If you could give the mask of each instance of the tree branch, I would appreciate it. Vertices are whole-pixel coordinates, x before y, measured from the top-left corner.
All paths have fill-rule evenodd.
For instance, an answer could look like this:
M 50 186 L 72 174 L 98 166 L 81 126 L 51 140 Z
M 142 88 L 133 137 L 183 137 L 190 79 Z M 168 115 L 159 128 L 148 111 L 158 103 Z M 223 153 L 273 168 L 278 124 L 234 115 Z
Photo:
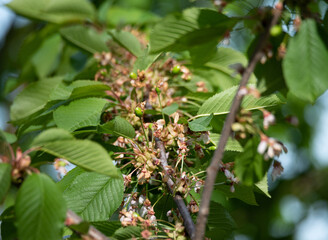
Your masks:
M 195 234 L 195 226 L 192 220 L 183 198 L 179 193 L 174 193 L 174 183 L 170 176 L 168 172 L 169 167 L 167 161 L 165 148 L 163 142 L 157 138 L 155 139 L 158 149 L 160 149 L 160 155 L 161 165 L 164 170 L 165 174 L 168 176 L 167 185 L 170 192 L 173 196 L 175 202 L 184 221 L 184 225 L 188 234 L 191 238 L 193 238 Z
M 87 239 L 98 240 L 110 240 L 110 239 L 93 226 L 90 225 L 90 226 L 87 233 L 83 235 L 87 235 L 89 238 Z M 73 225 L 77 225 L 83 222 L 84 220 L 77 215 L 76 213 L 69 209 L 68 210 L 66 214 L 66 225 L 68 226 Z
M 205 233 L 205 229 L 209 212 L 210 201 L 216 178 L 219 168 L 223 166 L 222 160 L 225 146 L 229 137 L 231 133 L 231 126 L 234 122 L 244 95 L 240 93 L 240 90 L 246 86 L 251 75 L 254 70 L 257 63 L 262 57 L 264 55 L 263 51 L 267 44 L 267 42 L 270 36 L 270 29 L 275 25 L 276 25 L 280 17 L 282 10 L 282 5 L 278 5 L 275 9 L 272 9 L 273 13 L 273 17 L 263 33 L 260 37 L 258 43 L 250 60 L 247 67 L 244 69 L 240 83 L 237 91 L 231 106 L 230 111 L 226 119 L 222 130 L 220 139 L 216 150 L 215 151 L 210 165 L 207 169 L 207 175 L 202 196 L 200 208 L 197 219 L 196 230 L 194 240 L 203 240 Z

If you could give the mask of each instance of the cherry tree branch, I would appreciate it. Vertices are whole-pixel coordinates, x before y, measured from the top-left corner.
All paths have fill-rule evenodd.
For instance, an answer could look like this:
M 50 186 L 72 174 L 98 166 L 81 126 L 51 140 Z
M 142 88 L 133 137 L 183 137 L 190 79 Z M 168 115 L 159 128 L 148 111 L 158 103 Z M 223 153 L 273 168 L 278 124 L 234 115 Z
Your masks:
M 168 173 L 169 166 L 168 166 L 165 148 L 163 142 L 157 138 L 155 139 L 157 146 L 157 148 L 160 149 L 160 157 L 161 163 L 160 163 L 168 179 L 166 183 L 168 188 L 170 192 L 173 196 L 175 202 L 184 221 L 184 225 L 188 234 L 191 238 L 193 238 L 195 234 L 195 226 L 192 220 L 183 198 L 179 193 L 174 193 L 174 183 L 172 179 Z
M 110 239 L 93 226 L 90 226 L 87 233 L 83 235 L 87 235 L 89 238 L 86 239 L 99 240 L 110 240 Z M 71 210 L 68 210 L 66 213 L 66 225 L 68 226 L 73 225 L 77 225 L 83 222 L 83 219 L 79 217 L 76 213 Z
M 210 201 L 216 178 L 219 168 L 223 167 L 223 163 L 222 160 L 225 146 L 229 137 L 231 133 L 231 126 L 234 122 L 237 114 L 239 110 L 241 102 L 245 94 L 241 94 L 241 89 L 245 88 L 251 75 L 255 68 L 258 61 L 263 57 L 264 53 L 263 51 L 267 45 L 268 40 L 270 36 L 270 31 L 273 26 L 276 25 L 280 17 L 283 8 L 281 3 L 278 4 L 275 9 L 272 9 L 273 15 L 271 20 L 260 37 L 258 43 L 250 60 L 247 67 L 243 69 L 242 78 L 240 82 L 239 86 L 231 106 L 230 111 L 226 119 L 222 130 L 220 139 L 216 150 L 215 151 L 210 165 L 207 169 L 207 175 L 203 191 L 201 203 L 200 208 L 197 219 L 196 229 L 195 236 L 192 240 L 203 240 L 205 233 L 205 229 L 209 212 Z

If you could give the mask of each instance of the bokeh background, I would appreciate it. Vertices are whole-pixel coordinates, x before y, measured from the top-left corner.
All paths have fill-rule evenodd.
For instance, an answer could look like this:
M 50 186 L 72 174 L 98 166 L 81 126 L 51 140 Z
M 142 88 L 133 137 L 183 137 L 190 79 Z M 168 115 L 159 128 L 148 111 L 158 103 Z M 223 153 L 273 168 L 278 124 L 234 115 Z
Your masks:
M 314 105 L 304 104 L 289 104 L 283 107 L 283 111 L 292 112 L 298 119 L 299 124 L 297 128 L 276 125 L 272 130 L 272 136 L 282 140 L 287 145 L 289 152 L 280 157 L 284 171 L 281 177 L 273 182 L 269 177 L 269 188 L 272 199 L 257 194 L 258 207 L 247 205 L 238 200 L 231 200 L 230 210 L 238 226 L 235 236 L 235 240 L 276 239 L 315 240 L 328 240 L 328 91 L 317 100 Z M 10 104 L 22 87 L 12 90 L 21 70 L 21 63 L 17 61 L 18 52 L 23 41 L 32 31 L 38 31 L 42 28 L 43 23 L 31 21 L 16 15 L 4 5 L 10 0 L 0 0 L 0 129 L 13 132 L 14 128 L 8 123 Z M 100 10 L 100 17 L 111 26 L 122 26 L 127 25 L 132 21 L 142 21 L 143 17 L 150 13 L 161 17 L 173 12 L 180 11 L 191 6 L 209 6 L 211 1 L 173 0 L 123 0 L 117 1 L 113 0 L 103 1 L 95 0 L 91 2 Z M 253 37 L 247 30 L 237 26 L 235 31 L 231 33 L 230 43 L 225 47 L 230 47 L 245 53 Z M 229 9 L 229 14 L 242 15 L 261 5 L 273 5 L 276 1 L 236 1 L 236 7 Z M 324 1 L 320 1 L 320 12 L 324 17 L 328 6 Z M 293 34 L 292 30 L 286 26 L 284 30 Z M 108 14 L 114 17 L 108 18 Z

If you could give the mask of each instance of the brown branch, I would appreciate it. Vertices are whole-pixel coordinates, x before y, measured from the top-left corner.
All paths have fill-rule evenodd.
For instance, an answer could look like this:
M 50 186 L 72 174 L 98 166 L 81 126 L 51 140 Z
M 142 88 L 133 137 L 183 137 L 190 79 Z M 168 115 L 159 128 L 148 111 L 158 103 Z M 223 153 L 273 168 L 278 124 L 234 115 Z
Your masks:
M 210 165 L 207 169 L 207 175 L 202 196 L 201 204 L 197 219 L 196 230 L 194 240 L 203 240 L 205 233 L 205 229 L 209 212 L 210 201 L 216 178 L 219 168 L 223 166 L 222 160 L 225 146 L 229 137 L 231 133 L 231 126 L 234 122 L 244 95 L 245 94 L 240 94 L 240 89 L 244 88 L 248 82 L 251 75 L 254 70 L 257 63 L 262 57 L 264 55 L 263 50 L 267 46 L 267 42 L 270 36 L 270 29 L 275 25 L 276 25 L 280 17 L 282 10 L 282 4 L 273 9 L 273 16 L 270 22 L 263 33 L 260 37 L 258 43 L 250 60 L 247 67 L 244 69 L 240 83 L 237 91 L 231 106 L 230 111 L 225 121 L 224 127 L 223 127 L 217 149 L 215 151 Z
M 160 149 L 160 155 L 161 165 L 164 170 L 165 173 L 168 178 L 167 182 L 167 186 L 170 192 L 173 196 L 175 202 L 184 221 L 184 225 L 188 234 L 191 238 L 193 238 L 195 234 L 195 226 L 192 220 L 183 198 L 179 193 L 174 193 L 174 184 L 173 180 L 169 176 L 168 171 L 169 167 L 167 161 L 166 153 L 165 148 L 163 142 L 156 138 L 155 140 L 158 148 Z
M 93 226 L 90 226 L 88 230 L 87 234 L 83 234 L 86 235 L 90 238 L 87 239 L 98 240 L 110 240 L 110 239 Z M 66 225 L 68 226 L 73 225 L 77 225 L 83 222 L 83 219 L 79 217 L 76 213 L 71 210 L 68 210 L 66 214 Z

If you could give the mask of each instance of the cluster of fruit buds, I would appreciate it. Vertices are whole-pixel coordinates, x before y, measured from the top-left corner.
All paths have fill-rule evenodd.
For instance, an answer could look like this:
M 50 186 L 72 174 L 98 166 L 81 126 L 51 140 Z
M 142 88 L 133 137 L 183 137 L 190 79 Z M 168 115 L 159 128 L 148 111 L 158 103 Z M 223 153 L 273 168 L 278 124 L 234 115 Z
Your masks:
M 145 228 L 149 227 L 158 225 L 157 224 L 157 222 L 153 208 L 150 201 L 143 195 L 141 195 L 138 197 L 137 193 L 132 193 L 134 194 L 130 194 L 126 197 L 126 201 L 125 204 L 120 212 L 119 217 L 122 226 L 137 226 L 140 222 Z
M 256 129 L 254 126 L 254 122 L 252 117 L 252 113 L 250 111 L 244 110 L 242 109 L 236 118 L 236 122 L 232 124 L 231 128 L 235 135 L 235 138 L 238 139 L 245 139 L 247 136 L 247 134 L 251 134 L 252 135 L 256 134 Z
M 12 166 L 12 177 L 13 181 L 18 182 L 20 182 L 22 177 L 24 177 L 25 172 L 39 172 L 37 169 L 30 167 L 31 161 L 31 159 L 28 153 L 31 150 L 27 150 L 24 154 L 20 148 L 17 148 L 16 153 L 16 157 L 12 156 L 15 158 L 11 160 Z
M 166 122 L 162 119 L 158 120 L 157 122 L 152 125 L 153 131 L 154 136 L 158 138 L 167 145 L 174 146 L 179 145 L 179 150 L 178 155 L 179 153 L 183 154 L 187 152 L 186 143 L 185 145 L 186 139 L 184 134 L 188 131 L 188 129 L 185 125 L 181 124 L 178 123 L 179 117 L 179 113 L 175 113 L 170 116 L 173 117 L 174 121 L 173 123 L 169 123 L 164 129 L 165 123 Z
M 169 239 L 184 240 L 188 239 L 185 236 L 185 229 L 182 223 L 181 222 L 177 222 L 172 230 L 166 229 L 163 231 L 168 235 Z
M 115 64 L 115 59 L 113 59 L 112 54 L 111 52 L 102 52 L 100 53 L 98 52 L 94 54 L 94 57 L 99 64 L 99 65 L 105 67 L 103 66 L 107 66 L 111 64 Z
M 138 168 L 137 174 L 138 182 L 139 184 L 143 184 L 149 181 L 154 173 L 158 168 L 159 163 L 160 165 L 160 161 L 157 157 L 157 152 L 152 149 L 145 146 L 143 152 L 138 148 L 133 148 L 134 153 L 136 154 L 134 160 L 132 160 L 132 163 L 137 170 Z
M 176 178 L 176 186 L 175 191 L 181 193 L 182 196 L 186 197 L 190 191 L 190 189 L 191 183 L 192 183 L 190 178 L 186 172 L 182 172 L 180 176 Z
M 190 175 L 185 172 L 180 173 L 180 177 L 177 173 L 176 182 L 175 186 L 176 184 L 175 192 L 179 192 L 180 193 L 184 196 L 186 197 L 189 193 L 192 187 L 196 193 L 199 193 L 201 188 L 204 184 L 204 180 L 199 179 L 197 176 L 188 176 Z
M 269 137 L 263 134 L 261 134 L 261 140 L 258 146 L 257 150 L 260 154 L 264 155 L 264 159 L 267 160 L 272 159 L 276 156 L 279 157 L 283 150 L 286 154 L 288 151 L 284 144 L 281 142 L 273 138 L 269 138 Z

